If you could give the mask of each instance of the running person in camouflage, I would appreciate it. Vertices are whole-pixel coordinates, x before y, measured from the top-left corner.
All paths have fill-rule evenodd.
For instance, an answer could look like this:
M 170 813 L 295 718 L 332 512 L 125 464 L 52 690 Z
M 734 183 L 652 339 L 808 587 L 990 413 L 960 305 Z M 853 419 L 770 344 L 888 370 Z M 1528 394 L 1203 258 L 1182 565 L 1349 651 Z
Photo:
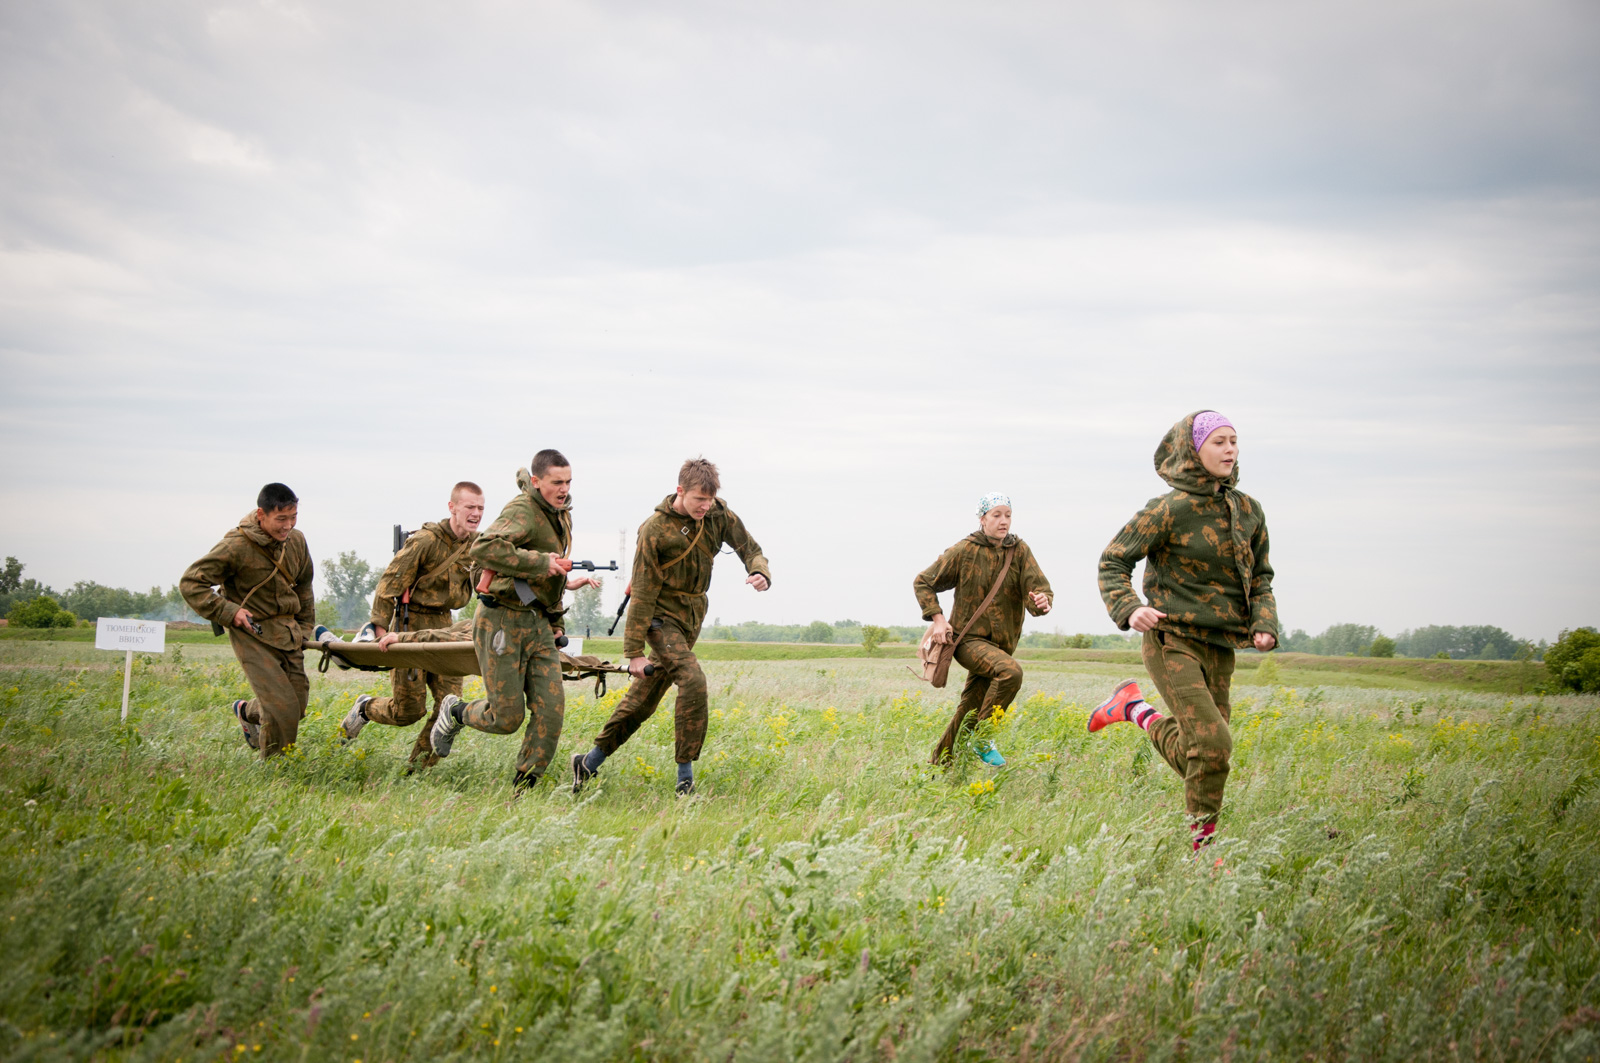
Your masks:
M 1278 628 L 1266 519 L 1259 503 L 1238 489 L 1238 439 L 1233 425 L 1222 414 L 1205 409 L 1182 419 L 1169 431 L 1155 452 L 1155 469 L 1173 490 L 1149 502 L 1108 545 L 1099 562 L 1100 593 L 1118 627 L 1143 632 L 1143 663 L 1170 714 L 1165 717 L 1143 700 L 1137 682 L 1127 679 L 1092 714 L 1087 728 L 1093 733 L 1114 722 L 1133 722 L 1144 728 L 1157 752 L 1185 780 L 1185 798 L 1197 850 L 1214 836 L 1232 751 L 1229 696 L 1235 649 L 1251 647 L 1266 653 L 1276 647 Z M 1132 589 L 1131 573 L 1141 558 L 1146 561 L 1144 604 Z
M 476 537 L 484 511 L 483 491 L 474 483 L 462 481 L 451 490 L 446 521 L 426 523 L 408 538 L 389 563 L 375 589 L 370 619 L 380 640 L 392 628 L 402 631 L 420 631 L 450 627 L 453 612 L 471 601 L 472 579 L 468 552 Z M 428 690 L 433 690 L 434 713 L 418 734 L 410 760 L 431 764 L 434 759 L 429 736 L 444 696 L 462 693 L 462 678 L 402 668 L 392 672 L 392 697 L 359 696 L 341 725 L 345 741 L 353 741 L 367 723 L 407 727 L 426 716 Z
M 1054 601 L 1051 587 L 1026 543 L 1010 532 L 1013 512 L 1009 496 L 991 493 L 980 500 L 977 512 L 981 528 L 952 546 L 914 580 L 914 590 L 924 619 L 933 623 L 932 639 L 942 643 L 954 639 L 996 585 L 1009 552 L 1012 560 L 997 594 L 985 612 L 976 618 L 955 651 L 954 660 L 969 672 L 955 712 L 929 759 L 934 765 L 947 765 L 961 733 L 991 716 L 995 709 L 1009 706 L 1020 689 L 1024 673 L 1013 655 L 1020 640 L 1024 609 L 1033 616 L 1047 615 Z M 951 588 L 955 591 L 951 613 L 961 619 L 957 626 L 947 620 L 936 595 Z M 984 762 L 1001 767 L 1006 761 L 991 743 L 979 753 Z
M 749 573 L 746 582 L 760 592 L 769 589 L 771 576 L 767 561 L 737 515 L 717 495 L 721 484 L 714 464 L 702 458 L 686 461 L 680 470 L 676 492 L 666 497 L 640 528 L 628 591 L 632 597 L 626 620 L 623 653 L 634 678 L 624 698 L 600 732 L 590 753 L 572 755 L 573 793 L 596 774 L 604 760 L 626 742 L 656 710 L 669 685 L 678 687 L 674 718 L 677 771 L 676 793 L 683 796 L 693 792 L 693 763 L 699 757 L 706 734 L 708 712 L 706 679 L 693 652 L 707 609 L 707 595 L 715 558 L 725 543 L 733 547 Z M 654 675 L 644 675 L 646 664 L 654 664 Z
M 457 735 L 465 725 L 490 734 L 512 734 L 527 718 L 527 727 L 513 778 L 514 792 L 534 786 L 543 775 L 556 749 L 564 718 L 564 692 L 553 624 L 561 616 L 564 591 L 599 584 L 593 577 L 566 578 L 571 569 L 570 462 L 557 450 L 538 451 L 528 469 L 518 471 L 519 493 L 468 550 L 471 561 L 491 578 L 473 620 L 472 635 L 487 696 L 467 704 L 456 694 L 445 695 L 430 736 L 434 755 L 447 758 Z
M 231 703 L 246 742 L 266 760 L 294 744 L 307 705 L 309 685 L 303 664 L 303 640 L 314 631 L 313 565 L 303 534 L 296 530 L 298 499 L 286 485 L 271 482 L 260 490 L 256 505 L 210 552 L 186 569 L 178 585 L 185 600 L 196 613 L 228 631 L 232 648 L 256 697 Z

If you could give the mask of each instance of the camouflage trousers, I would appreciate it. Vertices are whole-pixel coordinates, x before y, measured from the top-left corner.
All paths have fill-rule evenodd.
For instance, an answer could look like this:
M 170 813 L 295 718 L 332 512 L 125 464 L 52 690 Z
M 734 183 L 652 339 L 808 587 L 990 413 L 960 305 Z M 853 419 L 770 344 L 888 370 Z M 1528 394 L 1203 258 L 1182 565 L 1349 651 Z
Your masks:
M 541 612 L 508 609 L 480 603 L 473 622 L 473 639 L 487 696 L 464 705 L 462 717 L 467 726 L 491 734 L 511 734 L 527 719 L 527 727 L 516 765 L 517 780 L 531 784 L 543 775 L 553 757 L 563 727 L 565 703 L 559 655 L 550 623 Z
M 1231 677 L 1235 666 L 1234 650 L 1156 630 L 1144 634 L 1142 649 L 1143 662 L 1160 695 L 1168 714 L 1151 724 L 1148 737 L 1161 757 L 1184 779 L 1186 807 L 1191 817 L 1200 822 L 1214 822 L 1220 809 L 1229 771 L 1232 742 L 1229 726 Z
M 1021 666 L 1013 657 L 989 640 L 977 637 L 967 637 L 957 645 L 953 659 L 969 672 L 956 710 L 934 750 L 929 762 L 936 765 L 947 763 L 962 732 L 989 718 L 997 707 L 1008 706 L 1019 692 L 1023 677 Z
M 299 723 L 304 716 L 308 702 L 309 682 L 303 664 L 303 650 L 297 649 L 290 651 L 280 650 L 234 628 L 229 628 L 229 636 L 233 651 L 255 695 L 246 705 L 244 715 L 249 722 L 258 725 L 260 754 L 263 759 L 277 755 L 296 741 Z
M 708 696 L 706 679 L 693 650 L 695 639 L 689 636 L 673 621 L 656 618 L 651 621 L 646 639 L 651 649 L 650 659 L 656 670 L 653 676 L 633 679 L 625 695 L 595 740 L 595 745 L 609 756 L 625 743 L 656 710 L 668 687 L 676 685 L 678 690 L 674 713 L 675 757 L 677 763 L 691 763 L 699 758 L 706 735 L 708 718 Z
M 433 755 L 429 736 L 439 710 L 439 703 L 446 694 L 460 695 L 463 687 L 462 677 L 444 676 L 415 669 L 396 669 L 391 673 L 392 696 L 376 697 L 366 705 L 365 714 L 370 722 L 392 726 L 408 726 L 427 715 L 427 720 L 416 738 L 410 759 L 430 767 L 438 759 Z M 450 613 L 446 611 L 436 613 L 413 610 L 407 623 L 408 630 L 418 631 L 448 628 L 452 622 Z M 427 710 L 427 696 L 430 689 L 433 694 L 433 707 L 431 715 Z

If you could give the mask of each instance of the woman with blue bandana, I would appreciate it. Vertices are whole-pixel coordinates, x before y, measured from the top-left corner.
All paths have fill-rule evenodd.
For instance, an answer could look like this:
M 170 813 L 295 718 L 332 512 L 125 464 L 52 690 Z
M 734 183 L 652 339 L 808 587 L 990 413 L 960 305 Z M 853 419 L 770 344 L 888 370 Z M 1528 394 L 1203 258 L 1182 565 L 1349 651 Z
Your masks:
M 1003 494 L 988 494 L 978 501 L 980 528 L 948 549 L 913 582 L 923 618 L 933 623 L 932 637 L 939 642 L 949 642 L 972 620 L 971 628 L 957 645 L 953 659 L 969 672 L 955 713 L 934 751 L 931 763 L 947 765 L 961 732 L 990 717 L 995 709 L 1009 706 L 1020 689 L 1024 672 L 1013 656 L 1021 636 L 1024 609 L 1036 617 L 1050 612 L 1054 593 L 1026 543 L 1010 533 L 1012 517 L 1011 499 Z M 986 763 L 999 767 L 1006 761 L 990 742 L 978 753 Z M 951 614 L 957 621 L 947 621 L 938 597 L 940 591 L 955 591 Z M 1005 569 L 1004 581 L 983 615 L 972 618 Z

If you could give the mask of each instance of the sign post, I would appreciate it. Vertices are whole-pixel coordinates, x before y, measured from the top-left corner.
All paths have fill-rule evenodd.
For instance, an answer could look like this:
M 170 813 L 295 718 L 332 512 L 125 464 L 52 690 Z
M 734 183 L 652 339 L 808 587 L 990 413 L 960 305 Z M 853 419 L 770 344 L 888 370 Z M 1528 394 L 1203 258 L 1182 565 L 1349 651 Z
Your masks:
M 135 652 L 162 653 L 165 648 L 165 622 L 101 617 L 97 622 L 95 645 L 97 649 L 122 651 L 126 653 L 121 719 L 125 721 L 128 715 L 133 657 Z

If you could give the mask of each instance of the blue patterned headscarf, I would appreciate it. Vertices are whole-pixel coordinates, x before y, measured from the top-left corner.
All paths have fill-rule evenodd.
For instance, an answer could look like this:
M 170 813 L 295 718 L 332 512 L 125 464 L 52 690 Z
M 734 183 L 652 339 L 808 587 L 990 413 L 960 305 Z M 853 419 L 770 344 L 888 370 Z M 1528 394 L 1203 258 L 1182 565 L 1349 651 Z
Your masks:
M 1003 505 L 1009 508 L 1013 505 L 1010 496 L 1002 493 L 993 493 L 983 496 L 979 501 L 977 513 L 981 520 L 989 511 L 997 506 Z

